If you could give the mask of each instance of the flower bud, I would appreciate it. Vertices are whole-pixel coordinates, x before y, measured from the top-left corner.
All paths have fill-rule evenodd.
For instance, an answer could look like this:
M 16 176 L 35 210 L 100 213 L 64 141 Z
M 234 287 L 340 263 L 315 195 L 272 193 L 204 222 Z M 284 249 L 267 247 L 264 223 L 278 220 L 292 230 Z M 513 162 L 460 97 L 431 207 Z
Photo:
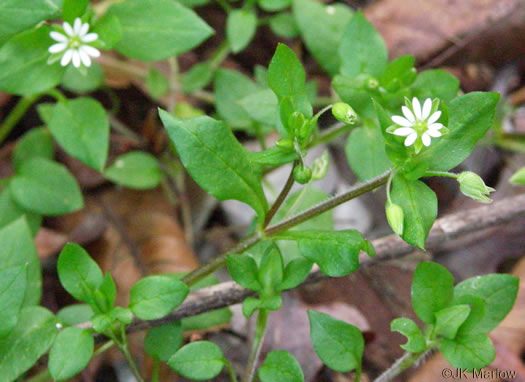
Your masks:
M 305 184 L 309 182 L 312 176 L 312 171 L 309 167 L 301 165 L 297 165 L 299 166 L 296 166 L 293 172 L 293 176 L 296 182 L 300 183 L 301 184 Z
M 485 184 L 481 177 L 479 177 L 476 173 L 468 171 L 460 173 L 457 179 L 460 185 L 460 191 L 466 196 L 472 199 L 482 203 L 490 203 L 493 201 L 486 196 L 495 191 L 495 189 L 487 186 Z
M 386 211 L 386 216 L 389 224 L 393 231 L 396 235 L 401 236 L 403 232 L 404 228 L 404 214 L 402 208 L 398 205 L 393 203 L 387 202 Z
M 358 116 L 351 106 L 345 103 L 340 102 L 333 105 L 332 109 L 332 113 L 337 120 L 341 122 L 345 123 L 349 125 L 354 125 L 358 120 Z
M 325 151 L 322 155 L 313 162 L 312 167 L 312 179 L 315 180 L 319 180 L 325 177 L 326 176 L 329 164 L 329 156 L 328 151 Z

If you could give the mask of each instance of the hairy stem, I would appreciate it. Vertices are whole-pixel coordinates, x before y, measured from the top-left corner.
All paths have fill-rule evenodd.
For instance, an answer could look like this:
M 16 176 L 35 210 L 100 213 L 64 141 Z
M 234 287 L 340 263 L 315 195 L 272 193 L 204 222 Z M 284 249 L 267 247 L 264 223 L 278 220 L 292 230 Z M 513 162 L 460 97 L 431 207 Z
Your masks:
M 36 94 L 28 97 L 24 97 L 19 100 L 17 104 L 11 111 L 0 126 L 0 144 L 4 141 L 12 130 L 30 107 L 35 102 L 40 98 L 42 94 Z
M 237 382 L 237 378 L 234 370 L 231 364 L 228 360 L 225 360 L 225 365 L 227 369 L 230 376 L 232 382 Z
M 424 175 L 426 177 L 447 177 L 457 179 L 459 175 L 454 173 L 443 171 L 426 171 Z
M 203 278 L 219 269 L 225 264 L 228 254 L 236 253 L 240 253 L 254 245 L 266 236 L 272 236 L 284 231 L 323 213 L 335 207 L 381 186 L 386 183 L 391 171 L 389 170 L 383 174 L 367 182 L 355 186 L 343 193 L 334 197 L 328 199 L 309 209 L 279 223 L 267 227 L 263 235 L 259 233 L 250 236 L 228 251 L 218 256 L 208 263 L 185 276 L 182 281 L 188 285 L 192 285 Z
M 145 382 L 144 378 L 143 378 L 135 361 L 130 351 L 126 333 L 124 325 L 120 324 L 120 341 L 115 341 L 116 345 L 124 356 L 133 374 L 138 382 Z
M 258 310 L 258 312 L 255 332 L 249 357 L 246 367 L 242 382 L 252 382 L 254 375 L 256 366 L 260 353 L 261 347 L 263 340 L 265 332 L 267 320 L 269 312 L 264 309 Z
M 407 352 L 401 357 L 395 361 L 393 365 L 373 381 L 375 382 L 386 382 L 390 381 L 401 373 L 409 368 L 415 363 L 426 355 L 430 350 L 417 353 L 411 353 Z
M 283 188 L 275 201 L 269 211 L 264 221 L 263 228 L 266 228 L 271 221 L 275 214 L 277 212 L 289 193 L 294 183 L 293 171 L 297 165 L 297 161 L 294 161 L 288 178 Z

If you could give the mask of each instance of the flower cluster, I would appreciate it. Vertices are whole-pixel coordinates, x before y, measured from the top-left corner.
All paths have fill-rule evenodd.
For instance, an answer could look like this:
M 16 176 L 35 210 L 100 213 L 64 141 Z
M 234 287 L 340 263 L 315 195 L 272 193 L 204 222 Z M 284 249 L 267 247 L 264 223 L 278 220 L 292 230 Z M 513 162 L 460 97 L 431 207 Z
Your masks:
M 82 23 L 81 18 L 76 18 L 72 27 L 68 22 L 64 22 L 62 26 L 64 33 L 54 31 L 50 32 L 50 37 L 57 42 L 49 48 L 49 52 L 53 54 L 63 54 L 59 64 L 66 66 L 71 62 L 77 69 L 82 65 L 88 68 L 91 64 L 91 57 L 100 57 L 100 51 L 89 44 L 95 42 L 98 38 L 98 34 L 94 33 L 89 33 L 89 23 Z

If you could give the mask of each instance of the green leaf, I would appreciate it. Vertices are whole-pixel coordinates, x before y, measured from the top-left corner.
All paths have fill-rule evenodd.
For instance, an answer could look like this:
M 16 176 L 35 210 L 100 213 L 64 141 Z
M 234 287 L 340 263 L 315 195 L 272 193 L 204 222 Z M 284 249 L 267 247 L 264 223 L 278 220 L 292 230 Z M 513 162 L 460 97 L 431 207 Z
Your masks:
M 475 333 L 475 329 L 477 325 L 481 322 L 485 314 L 486 306 L 484 299 L 480 297 L 469 294 L 460 295 L 456 295 L 456 290 L 452 303 L 452 305 L 458 305 L 462 304 L 466 305 L 470 307 L 470 313 L 464 323 L 460 327 L 458 331 L 459 336 L 468 334 Z
M 424 322 L 432 325 L 435 321 L 435 313 L 447 307 L 450 303 L 452 299 L 454 291 L 454 278 L 446 268 L 436 263 L 430 262 L 420 262 L 417 267 L 414 274 L 411 291 L 413 309 L 419 318 Z
M 43 25 L 38 28 L 29 30 L 18 34 L 3 45 L 0 50 L 0 89 L 6 92 L 24 96 L 36 94 L 54 87 L 59 84 L 65 70 L 58 62 L 49 65 L 47 61 L 50 56 L 48 49 L 54 42 L 49 35 L 51 28 L 45 25 Z
M 243 9 L 236 9 L 229 13 L 227 17 L 226 32 L 227 39 L 234 54 L 241 51 L 250 43 L 254 36 L 257 28 L 257 17 L 254 11 Z
M 258 272 L 257 265 L 251 256 L 244 254 L 230 254 L 227 258 L 226 264 L 230 275 L 234 281 L 245 288 L 257 291 L 261 289 L 262 287 L 258 280 Z
M 287 45 L 279 43 L 268 69 L 268 84 L 277 96 L 280 102 L 288 96 L 291 100 L 296 110 L 302 113 L 309 118 L 313 115 L 312 107 L 308 98 L 305 79 L 306 77 L 304 69 L 301 63 L 295 54 Z
M 59 256 L 57 264 L 58 275 L 61 283 L 65 290 L 78 300 L 92 304 L 92 295 L 96 289 L 100 287 L 104 281 L 102 271 L 98 265 L 80 245 L 72 243 L 68 243 L 62 250 Z
M 519 185 L 525 185 L 525 167 L 523 167 L 520 169 L 515 173 L 512 176 L 509 180 L 511 183 Z
M 454 339 L 460 327 L 465 321 L 471 312 L 471 308 L 468 305 L 462 304 L 460 305 L 454 305 L 443 309 L 435 313 L 436 320 L 434 332 L 436 335 L 440 335 L 448 339 Z
M 180 321 L 177 321 L 149 329 L 144 342 L 145 352 L 155 359 L 167 362 L 181 346 L 183 341 L 182 330 Z
M 310 231 L 293 231 L 277 235 L 276 240 L 293 240 L 297 241 L 300 254 L 309 260 L 318 264 L 322 272 L 327 275 L 333 277 L 338 277 L 349 274 L 355 271 L 359 268 L 359 253 L 363 246 L 365 241 L 362 235 L 356 230 L 332 231 L 308 230 Z
M 216 344 L 208 341 L 198 341 L 186 345 L 176 352 L 168 361 L 169 366 L 184 377 L 196 380 L 207 380 L 216 377 L 224 367 L 225 361 L 222 351 Z
M 168 276 L 160 275 L 156 276 L 150 276 L 142 279 L 133 286 L 130 291 L 130 302 L 129 306 L 136 317 L 145 320 L 150 320 L 160 318 L 166 315 L 182 303 L 189 292 L 188 287 L 183 282 L 174 279 Z
M 86 10 L 88 4 L 88 0 L 63 0 L 62 13 L 62 19 L 72 24 L 75 18 L 82 16 Z
M 94 312 L 90 306 L 86 304 L 75 304 L 62 308 L 57 314 L 57 319 L 63 323 L 67 325 L 73 326 L 81 323 L 89 321 L 94 316 Z
M 27 280 L 26 271 L 26 266 L 20 265 L 0 270 L 0 309 L 2 312 L 2 319 L 0 322 L 0 338 L 5 337 L 16 325 L 18 319 L 18 315 L 23 303 L 26 287 Z
M 9 189 L 13 198 L 19 205 L 28 210 L 44 215 L 59 215 L 77 211 L 83 208 L 84 204 L 81 191 L 75 179 L 64 166 L 55 162 L 42 158 L 34 158 L 23 163 L 17 174 L 11 181 L 9 185 Z
M 279 249 L 276 245 L 271 245 L 265 252 L 260 262 L 258 273 L 258 278 L 260 285 L 262 285 L 265 294 L 270 296 L 274 294 L 274 292 L 282 281 L 284 268 L 283 263 L 283 259 Z
M 250 318 L 256 310 L 260 308 L 261 304 L 261 302 L 258 298 L 248 297 L 243 301 L 242 306 L 242 310 L 243 314 L 246 318 Z
M 236 199 L 250 205 L 256 212 L 259 219 L 263 219 L 268 207 L 266 199 L 261 186 L 261 170 L 249 161 L 244 148 L 237 140 L 225 124 L 205 116 L 186 120 L 177 119 L 167 112 L 160 109 L 159 113 L 171 139 L 174 143 L 184 166 L 196 182 L 208 192 L 220 200 Z
M 363 182 L 371 179 L 383 173 L 392 167 L 392 163 L 386 155 L 384 139 L 379 128 L 371 123 L 369 126 L 353 129 L 348 138 L 345 148 L 346 155 L 350 166 L 358 178 Z
M 23 135 L 15 147 L 13 155 L 13 164 L 16 170 L 19 170 L 24 162 L 35 157 L 39 157 L 52 160 L 55 152 L 54 147 L 54 143 L 51 135 L 47 129 L 43 128 L 33 128 Z
M 418 75 L 412 87 L 413 96 L 420 99 L 431 98 L 438 98 L 447 103 L 453 100 L 458 95 L 459 87 L 459 80 L 451 74 L 444 70 L 440 69 L 426 70 Z
M 395 318 L 391 323 L 390 327 L 392 331 L 398 332 L 407 337 L 408 342 L 399 346 L 408 352 L 417 353 L 424 351 L 426 347 L 426 341 L 419 328 L 416 323 L 412 320 L 407 318 Z
M 479 369 L 488 366 L 495 358 L 496 353 L 493 344 L 487 335 L 483 334 L 473 334 L 462 336 L 453 340 L 443 339 L 441 345 L 440 349 L 447 361 L 454 367 L 460 369 Z
M 257 2 L 261 9 L 262 9 L 267 12 L 275 12 L 286 9 L 287 8 L 291 5 L 291 0 L 257 0 Z
M 273 146 L 268 149 L 260 152 L 247 152 L 249 160 L 256 163 L 263 165 L 274 166 L 279 166 L 299 159 L 297 153 L 288 149 L 277 146 Z
M 499 274 L 489 274 L 468 279 L 458 284 L 454 289 L 454 295 L 457 299 L 462 296 L 469 295 L 481 297 L 485 303 L 485 313 L 480 321 L 471 328 L 469 332 L 482 333 L 488 333 L 494 329 L 504 318 L 511 310 L 515 302 L 519 287 L 519 279 L 511 275 Z
M 148 91 L 152 97 L 156 100 L 160 99 L 164 95 L 168 92 L 169 88 L 169 84 L 167 79 L 164 75 L 154 68 L 151 68 L 146 78 L 146 84 Z
M 332 84 L 334 89 L 341 99 L 344 102 L 352 106 L 353 109 L 357 112 L 360 117 L 371 119 L 376 117 L 375 112 L 371 97 L 366 91 L 362 89 L 363 86 L 362 81 L 344 76 L 338 75 L 334 77 Z
M 66 152 L 95 170 L 101 171 L 104 167 L 107 159 L 109 147 L 109 122 L 105 111 L 101 104 L 92 98 L 79 98 L 65 103 L 58 103 L 55 107 L 50 121 L 48 126 L 55 139 Z
M 97 20 L 93 27 L 93 32 L 98 34 L 99 37 L 97 41 L 102 44 L 101 49 L 105 49 L 108 50 L 113 48 L 121 41 L 123 32 L 121 24 L 118 17 L 110 13 L 105 13 L 101 18 Z
M 48 365 L 50 374 L 54 380 L 60 381 L 68 379 L 72 377 L 84 369 L 89 362 L 93 354 L 94 346 L 94 339 L 90 331 L 83 329 L 70 327 L 65 329 L 59 333 L 50 351 Z
M 217 71 L 214 83 L 214 89 L 216 98 L 216 102 L 215 106 L 218 114 L 225 122 L 235 128 L 247 129 L 252 126 L 252 122 L 250 116 L 237 101 L 258 91 L 260 87 L 247 77 L 236 71 L 222 69 Z
M 33 236 L 37 233 L 40 228 L 42 220 L 42 216 L 38 214 L 26 210 L 17 204 L 12 197 L 8 187 L 0 193 L 0 211 L 3 211 L 0 215 L 0 228 L 4 227 L 14 221 L 24 216 Z
M 313 265 L 312 262 L 304 258 L 297 258 L 290 261 L 286 266 L 284 270 L 283 278 L 282 282 L 278 285 L 277 290 L 285 290 L 292 289 L 296 287 L 302 283 L 308 276 Z
M 82 71 L 72 65 L 68 66 L 62 79 L 62 86 L 66 89 L 76 93 L 83 94 L 91 92 L 96 90 L 102 86 L 104 82 L 104 74 L 102 68 L 97 62 L 93 62 L 89 67 L 83 67 Z
M 117 158 L 113 164 L 104 171 L 104 176 L 108 179 L 120 185 L 134 189 L 149 189 L 157 187 L 162 181 L 163 174 L 158 161 L 154 156 L 148 153 L 139 151 L 134 151 L 122 155 Z
M 40 300 L 42 292 L 42 280 L 40 263 L 32 236 L 28 226 L 23 218 L 19 219 L 0 229 L 0 269 L 6 270 L 7 269 L 22 266 L 25 270 L 26 280 L 26 284 L 23 302 L 23 306 L 29 306 L 38 304 Z
M 2 45 L 13 36 L 23 31 L 32 27 L 42 21 L 59 15 L 60 9 L 57 1 L 43 0 L 2 0 L 0 3 L 0 46 Z
M 181 83 L 183 92 L 190 93 L 201 89 L 207 86 L 212 80 L 215 73 L 214 67 L 208 62 L 202 62 L 195 65 L 188 71 L 183 75 Z
M 416 79 L 416 71 L 414 68 L 414 64 L 415 60 L 414 56 L 408 55 L 398 57 L 389 63 L 382 74 L 380 80 L 381 85 L 390 92 L 396 92 L 401 88 L 411 84 L 407 83 Z
M 277 381 L 282 382 L 304 382 L 304 376 L 299 363 L 291 354 L 283 350 L 277 350 L 268 353 L 264 362 L 258 370 L 258 376 L 262 382 L 273 382 Z
M 122 27 L 122 39 L 116 46 L 117 51 L 128 57 L 145 61 L 159 61 L 189 51 L 200 44 L 213 34 L 213 30 L 196 14 L 191 10 L 172 0 L 129 0 L 114 5 L 109 9 L 108 14 L 116 16 L 119 20 Z
M 425 242 L 429 232 L 437 216 L 437 198 L 434 192 L 430 188 L 420 181 L 410 181 L 406 179 L 401 175 L 396 175 L 393 179 L 393 185 L 391 195 L 392 201 L 403 209 L 404 217 L 404 228 L 402 236 L 403 240 L 410 244 L 418 247 L 424 249 Z
M 41 356 L 45 354 L 53 342 L 57 333 L 56 320 L 52 313 L 46 309 L 38 306 L 24 308 L 21 312 L 16 326 L 6 338 L 0 340 L 0 375 L 3 381 L 14 381 L 33 366 Z
M 498 93 L 473 92 L 466 95 L 458 97 L 451 101 L 448 107 L 449 119 L 448 124 L 449 134 L 439 139 L 426 150 L 416 157 L 414 161 L 417 164 L 424 163 L 429 169 L 437 171 L 447 171 L 455 167 L 464 161 L 470 154 L 479 140 L 483 137 L 490 127 L 494 118 L 495 110 L 499 97 Z
M 238 103 L 244 110 L 250 118 L 260 123 L 268 125 L 275 126 L 277 121 L 278 109 L 278 102 L 277 98 L 271 89 L 263 89 L 250 94 L 238 101 Z
M 365 73 L 378 77 L 382 74 L 385 69 L 388 62 L 388 53 L 384 41 L 375 29 L 372 24 L 368 22 L 362 12 L 357 12 L 351 19 L 343 35 L 342 41 L 339 48 L 339 54 L 341 61 L 341 74 L 351 77 L 355 77 L 360 74 Z
M 341 64 L 338 52 L 345 30 L 352 17 L 353 12 L 349 7 L 343 4 L 333 4 L 326 6 L 319 2 L 310 0 L 293 0 L 293 13 L 296 22 L 306 46 L 324 70 L 333 75 L 338 74 Z
M 100 296 L 100 305 L 106 309 L 102 309 L 103 312 L 107 312 L 113 309 L 116 297 L 117 290 L 116 289 L 116 285 L 111 275 L 112 274 L 108 270 L 101 284 L 96 292 L 96 294 Z
M 361 372 L 361 363 L 364 347 L 364 340 L 360 330 L 356 327 L 345 322 L 336 319 L 326 314 L 309 310 L 308 315 L 310 323 L 310 334 L 314 350 L 325 365 L 334 370 L 341 372 L 347 372 L 355 370 L 359 376 Z
M 269 19 L 269 25 L 273 33 L 280 37 L 291 39 L 297 37 L 299 31 L 294 18 L 292 14 L 283 12 L 277 14 L 273 16 Z

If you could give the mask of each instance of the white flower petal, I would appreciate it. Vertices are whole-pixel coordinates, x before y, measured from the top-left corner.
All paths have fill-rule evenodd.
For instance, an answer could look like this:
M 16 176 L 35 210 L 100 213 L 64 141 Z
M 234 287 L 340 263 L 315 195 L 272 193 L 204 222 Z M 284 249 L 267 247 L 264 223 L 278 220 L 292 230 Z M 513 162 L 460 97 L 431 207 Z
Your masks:
M 77 17 L 74 22 L 73 30 L 75 34 L 76 35 L 78 36 L 80 32 L 81 26 L 82 28 L 82 23 L 81 19 Z
M 73 54 L 73 50 L 71 49 L 70 49 L 66 51 L 60 62 L 61 65 L 63 66 L 67 66 L 71 60 Z
M 89 33 L 81 38 L 82 42 L 87 43 L 93 42 L 94 41 L 98 39 L 98 34 L 96 33 Z
M 77 68 L 80 67 L 81 62 L 80 55 L 79 51 L 77 50 L 73 50 L 72 55 L 72 61 L 73 65 Z
M 431 142 L 431 138 L 429 134 L 426 132 L 422 134 L 422 142 L 426 147 L 430 146 Z
M 67 42 L 68 40 L 68 38 L 63 34 L 55 31 L 51 31 L 50 33 L 50 37 L 56 41 L 59 42 Z
M 402 111 L 405 117 L 411 122 L 415 122 L 415 118 L 413 113 L 412 112 L 408 107 L 404 106 L 402 106 Z
M 85 67 L 89 67 L 91 64 L 91 59 L 87 53 L 81 47 L 79 50 L 79 55 L 82 62 Z
M 67 43 L 65 42 L 60 42 L 49 47 L 48 51 L 52 54 L 58 53 L 66 49 L 67 47 Z
M 421 106 L 419 101 L 415 96 L 412 101 L 413 111 L 416 118 L 416 119 L 420 120 L 422 119 Z
M 392 116 L 392 121 L 398 125 L 405 127 L 408 127 L 412 126 L 412 122 L 411 122 L 407 119 L 404 118 L 400 116 Z
M 79 31 L 78 36 L 81 38 L 86 35 L 89 30 L 89 24 L 87 23 L 83 23 Z
M 91 46 L 87 45 L 82 45 L 81 48 L 85 53 L 93 57 L 99 57 L 100 55 L 100 51 L 97 49 Z
M 441 115 L 441 111 L 437 111 L 434 113 L 429 117 L 427 122 L 429 125 L 434 123 L 435 122 L 439 119 Z
M 409 127 L 401 127 L 403 128 L 399 128 L 394 131 L 393 134 L 399 136 L 407 136 L 415 132 L 415 130 Z
M 441 132 L 437 131 L 439 130 L 428 129 L 425 133 L 432 137 L 437 138 L 441 136 L 442 136 Z
M 424 103 L 422 111 L 422 119 L 424 120 L 428 118 L 430 114 L 432 107 L 432 102 L 430 98 L 427 98 Z
M 72 27 L 68 22 L 64 22 L 63 25 L 62 24 L 64 30 L 68 36 L 74 36 L 74 32 Z
M 414 132 L 407 137 L 404 142 L 404 145 L 408 147 L 409 146 L 410 146 L 416 141 L 417 137 L 418 136 L 416 132 Z
M 439 123 L 434 123 L 430 125 L 428 125 L 428 129 L 430 130 L 434 130 L 436 131 L 441 129 L 442 127 L 443 129 L 443 124 Z

